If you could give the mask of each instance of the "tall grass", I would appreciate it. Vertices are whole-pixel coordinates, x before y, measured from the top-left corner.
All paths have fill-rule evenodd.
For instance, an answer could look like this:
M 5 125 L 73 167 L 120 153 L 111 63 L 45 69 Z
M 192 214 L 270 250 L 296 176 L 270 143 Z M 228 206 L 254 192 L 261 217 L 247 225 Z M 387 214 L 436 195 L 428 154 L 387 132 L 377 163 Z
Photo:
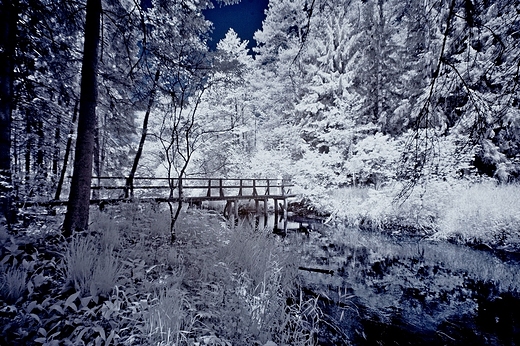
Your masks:
M 71 241 L 68 247 L 65 255 L 66 273 L 67 282 L 75 287 L 75 289 L 83 294 L 90 294 L 94 296 L 101 294 L 108 294 L 116 284 L 121 268 L 120 262 L 115 253 L 113 247 L 100 248 L 99 243 L 91 236 L 76 235 Z
M 0 267 L 1 272 L 0 277 L 0 296 L 7 302 L 11 303 L 15 303 L 24 293 L 26 289 L 27 274 L 27 270 L 21 267 L 11 267 L 7 269 Z
M 484 243 L 501 246 L 508 245 L 520 245 L 520 210 L 519 205 L 520 185 L 498 185 L 490 183 L 481 183 L 461 190 L 450 198 L 450 202 L 439 223 L 439 231 L 436 235 L 437 238 L 446 239 L 459 239 L 466 242 L 479 243 Z
M 185 294 L 179 287 L 174 286 L 163 288 L 156 292 L 153 299 L 151 307 L 147 310 L 147 314 L 145 320 L 145 326 L 146 336 L 150 344 L 161 345 L 172 345 L 187 344 L 189 336 L 192 332 L 195 319 L 190 316 L 186 306 L 186 299 Z
M 233 282 L 235 297 L 239 300 L 235 303 L 243 307 L 236 310 L 240 313 L 239 320 L 248 321 L 242 328 L 246 328 L 252 333 L 263 343 L 271 341 L 282 344 L 301 345 L 312 345 L 318 329 L 319 317 L 321 313 L 312 299 L 307 299 L 298 294 L 297 281 L 297 266 L 292 256 L 284 250 L 280 241 L 267 231 L 256 231 L 244 225 L 231 234 L 229 242 L 222 250 L 219 256 L 228 269 Z M 291 305 L 286 305 L 288 300 L 293 301 Z
M 76 236 L 71 241 L 65 254 L 66 272 L 66 276 L 68 283 L 73 285 L 77 291 L 81 291 L 82 293 L 86 293 L 90 292 L 90 285 L 94 268 L 97 260 L 97 254 L 98 250 L 93 240 L 89 237 Z
M 492 181 L 485 181 L 478 183 L 452 180 L 450 181 L 433 181 L 417 187 L 407 199 L 395 200 L 401 186 L 388 186 L 380 190 L 366 188 L 352 187 L 331 191 L 329 196 L 322 201 L 317 201 L 318 205 L 338 220 L 348 225 L 390 231 L 413 230 L 424 236 L 430 236 L 435 239 L 454 240 L 464 243 L 485 243 L 495 246 L 520 246 L 520 211 L 518 204 L 520 193 L 520 185 L 498 185 Z

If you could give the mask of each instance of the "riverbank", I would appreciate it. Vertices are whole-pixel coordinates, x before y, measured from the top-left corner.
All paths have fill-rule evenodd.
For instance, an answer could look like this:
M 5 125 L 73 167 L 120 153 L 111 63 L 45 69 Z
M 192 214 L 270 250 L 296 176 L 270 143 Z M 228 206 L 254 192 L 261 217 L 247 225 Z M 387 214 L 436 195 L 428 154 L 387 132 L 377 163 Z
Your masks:
M 308 194 L 307 199 L 309 207 L 329 216 L 330 220 L 343 225 L 398 235 L 415 236 L 490 249 L 505 253 L 510 252 L 520 253 L 520 209 L 518 205 L 520 190 L 519 184 L 500 185 L 490 179 L 478 182 L 458 181 L 434 181 L 415 187 L 406 198 L 398 196 L 404 186 L 398 184 L 390 185 L 378 189 L 372 188 L 351 187 Z
M 177 227 L 177 242 L 169 243 L 169 213 L 158 205 L 131 203 L 107 207 L 104 212 L 92 209 L 90 232 L 67 241 L 59 234 L 60 216 L 48 216 L 15 235 L 0 231 L 0 295 L 1 344 L 111 343 L 125 345 L 332 345 L 371 345 L 390 344 L 437 345 L 508 345 L 520 343 L 519 263 L 495 256 L 492 252 L 479 250 L 424 233 L 395 228 L 388 231 L 372 222 L 358 223 L 356 227 L 344 226 L 355 219 L 329 218 L 327 225 L 319 224 L 309 232 L 290 232 L 281 237 L 272 234 L 270 230 L 256 230 L 243 221 L 233 226 L 218 213 L 193 209 L 183 211 Z M 354 208 L 352 198 L 336 199 L 333 205 L 342 206 L 341 201 L 350 201 L 350 208 Z M 370 197 L 374 192 L 349 191 Z M 359 203 L 375 203 L 373 198 L 365 198 Z

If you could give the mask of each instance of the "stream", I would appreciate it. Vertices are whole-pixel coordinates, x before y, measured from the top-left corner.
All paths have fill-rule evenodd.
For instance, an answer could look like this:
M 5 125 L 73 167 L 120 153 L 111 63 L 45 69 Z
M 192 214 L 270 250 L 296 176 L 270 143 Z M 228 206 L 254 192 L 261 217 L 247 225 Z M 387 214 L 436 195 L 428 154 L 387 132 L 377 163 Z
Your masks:
M 289 218 L 286 228 L 282 223 L 275 223 L 274 216 L 270 215 L 267 219 L 249 216 L 241 221 L 260 228 L 268 227 L 279 234 L 285 245 L 295 250 L 301 257 L 301 271 L 302 291 L 308 299 L 316 299 L 322 312 L 317 342 L 322 345 L 520 345 L 520 263 L 512 256 L 500 257 L 491 252 L 449 243 L 371 231 L 366 231 L 338 226 L 326 226 L 319 220 L 301 218 Z

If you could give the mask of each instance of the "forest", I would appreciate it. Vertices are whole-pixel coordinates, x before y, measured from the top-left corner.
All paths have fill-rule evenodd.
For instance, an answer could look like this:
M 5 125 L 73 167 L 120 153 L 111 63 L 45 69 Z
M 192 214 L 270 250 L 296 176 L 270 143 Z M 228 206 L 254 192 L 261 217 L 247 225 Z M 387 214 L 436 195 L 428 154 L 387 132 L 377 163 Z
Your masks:
M 232 28 L 212 51 L 209 47 L 213 25 L 202 13 L 215 6 L 229 6 L 242 0 L 0 0 L 0 343 L 40 345 L 378 345 L 385 344 L 520 345 L 520 4 L 514 0 L 270 0 L 261 29 L 254 34 L 256 46 L 251 50 Z M 203 209 L 187 208 L 181 180 L 193 178 L 278 179 L 291 182 L 294 199 L 285 213 L 302 217 L 308 225 L 281 236 L 249 223 L 247 202 L 240 206 L 243 217 L 235 222 L 222 217 L 219 203 L 206 203 Z M 149 203 L 150 190 L 133 190 L 142 177 L 167 179 L 171 202 Z M 104 191 L 98 188 L 109 176 L 123 180 Z M 107 196 L 116 203 L 92 205 Z

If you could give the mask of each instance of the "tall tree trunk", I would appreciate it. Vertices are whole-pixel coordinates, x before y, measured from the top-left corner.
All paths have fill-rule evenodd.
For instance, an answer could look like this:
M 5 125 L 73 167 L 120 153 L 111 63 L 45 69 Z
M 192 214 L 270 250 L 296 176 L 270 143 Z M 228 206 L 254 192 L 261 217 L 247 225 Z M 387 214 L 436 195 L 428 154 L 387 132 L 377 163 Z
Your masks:
M 88 225 L 93 156 L 96 122 L 96 110 L 98 91 L 97 82 L 99 45 L 100 41 L 100 22 L 102 9 L 101 0 L 87 0 L 86 9 L 85 36 L 81 81 L 80 104 L 74 167 L 70 190 L 68 207 L 64 222 L 63 230 L 64 236 L 71 236 L 73 231 L 87 229 Z
M 52 163 L 52 169 L 53 181 L 57 177 L 59 169 L 60 146 L 61 134 L 61 114 L 59 113 L 58 112 L 56 122 L 56 126 L 54 140 L 53 156 Z
M 38 138 L 38 146 L 36 156 L 36 165 L 35 170 L 38 175 L 45 174 L 45 176 L 47 172 L 44 166 L 45 162 L 45 137 L 43 127 L 43 122 L 40 118 L 36 123 L 37 128 L 36 129 L 36 134 Z
M 18 0 L 4 1 L 0 2 L 0 107 L 0 217 L 5 217 L 9 229 L 14 222 L 16 214 L 12 204 L 11 191 L 12 193 L 11 150 L 11 119 L 14 106 L 13 88 L 15 51 L 17 36 Z
M 66 147 L 62 166 L 59 179 L 57 185 L 55 196 L 54 200 L 59 200 L 61 196 L 61 192 L 66 173 L 70 154 L 72 147 L 72 139 L 77 118 L 78 108 L 78 101 L 76 101 L 74 108 L 71 127 L 70 126 L 69 135 L 67 139 Z
M 143 120 L 143 124 L 141 136 L 137 152 L 136 153 L 131 170 L 127 179 L 126 185 L 125 198 L 133 197 L 133 183 L 134 179 L 142 153 L 143 149 L 146 139 L 150 112 L 154 102 L 156 91 L 157 84 L 160 76 L 160 72 L 161 71 L 157 70 L 155 76 L 146 112 Z
M 25 151 L 25 155 L 24 153 L 25 159 L 25 180 L 30 182 L 30 175 L 32 170 L 31 167 L 32 158 L 33 144 L 33 117 L 32 110 L 25 110 L 26 126 L 26 130 L 25 137 L 26 135 Z
M 100 126 L 96 122 L 96 126 L 94 134 L 94 142 L 93 165 L 93 170 L 95 178 L 94 185 L 100 186 L 101 178 L 100 180 L 101 174 L 101 157 L 100 134 Z M 92 199 L 99 199 L 99 190 L 95 188 L 92 192 Z

